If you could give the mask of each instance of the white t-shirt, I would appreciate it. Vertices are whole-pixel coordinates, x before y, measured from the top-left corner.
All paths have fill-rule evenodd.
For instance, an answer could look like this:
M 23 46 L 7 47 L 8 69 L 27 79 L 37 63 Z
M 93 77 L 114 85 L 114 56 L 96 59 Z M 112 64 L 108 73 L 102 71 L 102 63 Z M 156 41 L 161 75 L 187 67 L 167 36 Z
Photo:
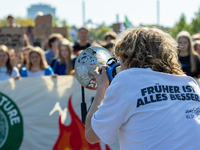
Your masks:
M 27 76 L 30 77 L 39 77 L 44 76 L 45 72 L 45 70 L 38 70 L 38 71 L 33 73 L 31 72 L 27 69 Z
M 169 74 L 153 71 L 149 68 L 145 69 L 139 68 L 132 68 L 121 72 L 115 77 L 105 93 L 105 98 L 91 119 L 93 129 L 99 138 L 106 144 L 111 144 L 114 142 L 117 132 L 119 138 L 121 150 L 145 150 L 149 149 L 160 150 L 172 150 L 176 149 L 193 150 L 200 149 L 200 90 L 196 82 L 190 77 L 184 75 L 182 76 Z
M 16 67 L 14 67 L 12 68 L 12 72 L 10 76 L 7 72 L 7 67 L 0 67 L 0 81 L 5 80 L 9 80 L 7 79 L 13 78 L 19 76 L 20 76 L 19 71 Z

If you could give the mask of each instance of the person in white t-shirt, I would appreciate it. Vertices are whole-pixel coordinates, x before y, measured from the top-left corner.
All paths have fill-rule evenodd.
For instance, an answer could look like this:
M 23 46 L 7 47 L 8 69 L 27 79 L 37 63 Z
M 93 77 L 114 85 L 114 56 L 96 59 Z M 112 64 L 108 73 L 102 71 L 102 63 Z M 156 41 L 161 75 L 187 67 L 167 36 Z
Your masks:
M 4 45 L 0 45 L 0 81 L 5 80 L 7 80 L 11 78 L 15 78 L 15 79 L 19 78 L 20 75 L 18 69 L 16 67 L 12 67 L 11 63 L 10 62 L 10 58 L 8 48 Z
M 45 57 L 43 53 L 43 50 L 39 47 L 35 47 L 31 49 L 29 53 L 28 64 L 27 62 L 27 67 L 23 67 L 21 71 L 21 77 L 38 77 L 45 76 L 54 75 L 53 69 L 49 66 L 47 64 Z
M 85 134 L 86 139 L 91 143 L 95 143 L 101 140 L 107 144 L 112 144 L 115 140 L 116 133 L 118 134 L 121 150 L 142 150 L 151 149 L 160 150 L 183 149 L 188 150 L 195 149 L 199 149 L 200 145 L 200 90 L 197 84 L 193 78 L 184 75 L 178 62 L 177 48 L 177 44 L 170 35 L 158 29 L 140 27 L 138 28 L 131 28 L 124 32 L 118 40 L 115 47 L 116 56 L 120 59 L 122 70 L 110 83 L 106 72 L 106 66 L 102 66 L 102 72 L 100 75 L 97 68 L 94 73 L 96 74 L 98 81 L 98 89 L 92 105 L 86 117 Z

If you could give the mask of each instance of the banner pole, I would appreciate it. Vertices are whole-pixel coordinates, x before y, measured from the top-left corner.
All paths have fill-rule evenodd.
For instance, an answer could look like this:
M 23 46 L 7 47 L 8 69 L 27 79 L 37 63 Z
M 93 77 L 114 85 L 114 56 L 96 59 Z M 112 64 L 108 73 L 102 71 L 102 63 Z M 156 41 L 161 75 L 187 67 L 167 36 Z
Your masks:
M 87 113 L 87 107 L 85 101 L 85 97 L 84 88 L 85 87 L 81 86 L 82 96 L 81 110 L 82 119 L 82 123 L 85 124 L 85 120 Z

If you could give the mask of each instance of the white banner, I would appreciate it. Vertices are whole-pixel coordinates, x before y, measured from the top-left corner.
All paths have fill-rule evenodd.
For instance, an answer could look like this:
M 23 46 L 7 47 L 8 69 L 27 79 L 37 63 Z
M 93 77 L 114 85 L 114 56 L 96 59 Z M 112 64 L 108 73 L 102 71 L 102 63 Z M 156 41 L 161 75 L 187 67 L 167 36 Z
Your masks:
M 81 121 L 81 110 L 80 106 L 82 101 L 81 86 L 75 78 L 71 76 L 60 76 L 56 78 L 47 77 L 37 78 L 26 78 L 15 80 L 4 81 L 0 82 L 0 149 L 15 150 L 13 149 L 28 150 L 102 150 L 107 150 L 112 149 L 117 150 L 119 149 L 119 145 L 117 137 L 115 143 L 108 146 L 101 142 L 93 145 L 87 142 L 84 135 L 84 126 Z M 87 105 L 87 109 L 91 105 L 91 101 L 94 96 L 96 91 L 89 90 L 85 89 L 85 98 Z

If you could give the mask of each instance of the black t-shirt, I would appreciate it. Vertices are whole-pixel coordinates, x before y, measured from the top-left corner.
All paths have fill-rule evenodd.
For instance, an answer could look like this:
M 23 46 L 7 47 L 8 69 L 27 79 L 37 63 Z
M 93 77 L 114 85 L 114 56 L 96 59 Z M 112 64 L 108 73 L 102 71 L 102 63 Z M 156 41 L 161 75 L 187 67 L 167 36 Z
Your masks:
M 183 57 L 179 56 L 179 60 L 181 64 L 183 72 L 187 74 L 186 75 L 193 77 L 198 77 L 198 74 L 200 74 L 200 60 L 198 56 L 194 55 L 194 57 L 196 65 L 196 70 L 193 74 L 191 71 L 191 70 L 190 55 L 186 56 Z
M 92 45 L 90 43 L 88 43 L 84 46 L 81 46 L 80 43 L 76 42 L 75 42 L 73 47 L 74 53 L 75 55 L 78 51 L 83 50 L 84 50 Z

